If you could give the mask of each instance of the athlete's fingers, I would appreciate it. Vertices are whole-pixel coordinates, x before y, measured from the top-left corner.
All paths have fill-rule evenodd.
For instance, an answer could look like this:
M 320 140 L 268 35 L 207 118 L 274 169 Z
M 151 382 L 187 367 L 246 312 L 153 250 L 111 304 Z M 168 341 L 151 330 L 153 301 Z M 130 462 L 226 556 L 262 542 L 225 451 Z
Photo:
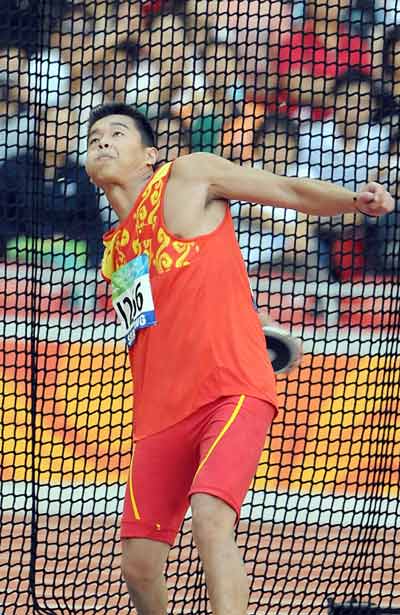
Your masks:
M 375 182 L 371 182 L 357 195 L 357 209 L 364 214 L 377 217 L 391 212 L 394 208 L 394 200 L 387 190 L 385 190 L 383 186 Z
M 359 202 L 368 203 L 369 203 L 374 200 L 375 196 L 375 195 L 373 192 L 369 191 L 364 191 L 359 193 L 357 201 L 358 200 Z

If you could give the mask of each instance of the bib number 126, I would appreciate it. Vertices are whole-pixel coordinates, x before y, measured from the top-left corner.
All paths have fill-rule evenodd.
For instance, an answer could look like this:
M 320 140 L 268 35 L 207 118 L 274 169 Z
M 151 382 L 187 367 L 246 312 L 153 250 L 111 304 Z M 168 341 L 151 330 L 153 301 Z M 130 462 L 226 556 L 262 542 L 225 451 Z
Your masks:
M 145 328 L 156 324 L 155 313 L 149 273 L 148 259 L 147 255 L 140 255 L 122 267 L 114 273 L 112 277 L 113 291 L 113 305 L 118 317 L 123 334 L 126 338 L 128 346 L 132 346 L 135 340 L 137 330 Z
M 126 331 L 129 331 L 135 320 L 143 308 L 144 298 L 141 289 L 141 283 L 139 280 L 126 294 L 126 295 L 120 298 L 115 302 L 115 306 L 120 316 L 121 322 L 125 327 Z

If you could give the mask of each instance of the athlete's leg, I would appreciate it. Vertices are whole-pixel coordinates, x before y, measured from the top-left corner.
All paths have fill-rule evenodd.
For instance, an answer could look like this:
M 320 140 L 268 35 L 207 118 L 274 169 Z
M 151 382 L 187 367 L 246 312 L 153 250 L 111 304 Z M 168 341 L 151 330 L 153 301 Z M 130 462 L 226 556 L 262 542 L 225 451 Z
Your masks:
M 274 406 L 262 400 L 249 398 L 243 395 L 217 400 L 211 409 L 207 424 L 203 430 L 200 445 L 200 462 L 194 477 L 190 491 L 192 511 L 193 533 L 204 567 L 213 615 L 245 615 L 247 611 L 249 591 L 244 565 L 234 537 L 235 524 L 240 515 L 240 511 L 243 500 L 254 476 L 265 441 L 266 434 L 276 413 Z
M 213 615 L 246 615 L 249 597 L 249 590 L 248 581 L 243 561 L 238 547 L 234 538 L 234 528 L 237 514 L 231 507 L 218 498 L 205 494 L 197 493 L 192 496 L 191 501 L 192 510 L 193 536 L 198 549 L 205 573 L 207 587 L 212 609 Z
M 126 581 L 131 598 L 139 615 L 165 615 L 167 607 L 167 590 L 164 578 L 164 569 L 169 550 L 174 542 L 188 507 L 188 494 L 198 462 L 198 456 L 191 438 L 195 426 L 191 420 L 182 422 L 166 430 L 136 442 L 130 466 L 121 525 L 122 561 L 122 574 Z
M 132 538 L 130 539 L 122 539 L 122 558 L 121 563 L 122 573 L 127 585 L 128 591 L 138 615 L 166 615 L 168 599 L 167 588 L 163 572 L 170 547 L 168 544 L 148 539 Z

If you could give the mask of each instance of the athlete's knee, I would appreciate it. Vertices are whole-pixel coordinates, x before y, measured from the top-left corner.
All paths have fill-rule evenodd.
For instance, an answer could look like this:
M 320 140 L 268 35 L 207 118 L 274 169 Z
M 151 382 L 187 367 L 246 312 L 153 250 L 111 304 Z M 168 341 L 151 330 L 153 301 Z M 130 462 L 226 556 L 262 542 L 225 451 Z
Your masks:
M 141 539 L 122 540 L 121 570 L 122 575 L 130 590 L 139 593 L 145 592 L 156 583 L 161 582 L 163 572 L 169 549 L 168 545 L 149 540 Z
M 157 579 L 160 575 L 156 571 L 149 561 L 148 561 L 143 557 L 127 557 L 123 555 L 121 559 L 121 568 L 122 576 L 130 590 L 140 593 L 153 586 Z
M 191 499 L 192 517 L 192 531 L 194 540 L 199 548 L 203 545 L 207 545 L 213 542 L 219 542 L 233 537 L 236 518 L 236 513 L 230 506 L 220 499 L 206 494 L 193 494 Z

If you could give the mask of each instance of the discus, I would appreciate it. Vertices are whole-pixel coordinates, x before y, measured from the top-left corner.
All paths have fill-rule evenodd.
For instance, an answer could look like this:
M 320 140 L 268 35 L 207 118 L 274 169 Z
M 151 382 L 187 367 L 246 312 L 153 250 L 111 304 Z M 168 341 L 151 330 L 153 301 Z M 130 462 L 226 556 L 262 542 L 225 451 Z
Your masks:
M 302 349 L 302 341 L 293 336 L 286 330 L 278 326 L 266 325 L 261 328 L 263 328 L 267 348 L 274 372 L 278 374 L 283 373 L 288 373 L 293 369 L 299 365 L 303 354 Z

